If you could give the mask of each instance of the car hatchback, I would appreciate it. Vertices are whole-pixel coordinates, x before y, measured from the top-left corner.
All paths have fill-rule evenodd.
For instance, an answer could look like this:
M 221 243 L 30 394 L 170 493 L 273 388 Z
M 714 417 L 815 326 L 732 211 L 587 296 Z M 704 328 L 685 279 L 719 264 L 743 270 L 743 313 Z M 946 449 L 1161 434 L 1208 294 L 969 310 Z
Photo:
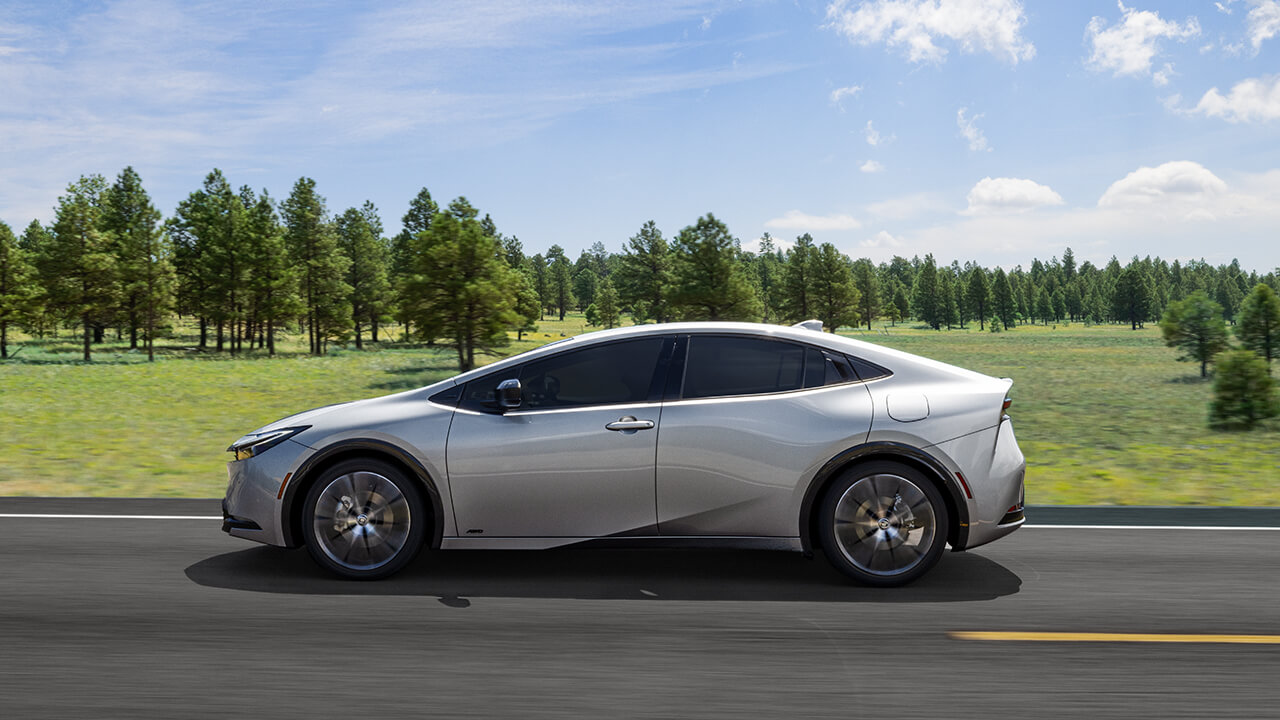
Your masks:
M 678 323 L 605 330 L 563 340 L 417 390 L 303 412 L 249 433 L 232 444 L 223 529 L 235 536 L 289 548 L 305 544 L 317 563 L 347 578 L 383 578 L 403 568 L 421 549 L 536 549 L 575 545 L 682 545 L 823 551 L 832 564 L 858 582 L 881 586 L 904 585 L 936 564 L 946 545 L 961 551 L 1000 538 L 1022 525 L 1024 463 L 1007 411 L 1010 382 L 883 347 L 806 328 L 742 323 Z

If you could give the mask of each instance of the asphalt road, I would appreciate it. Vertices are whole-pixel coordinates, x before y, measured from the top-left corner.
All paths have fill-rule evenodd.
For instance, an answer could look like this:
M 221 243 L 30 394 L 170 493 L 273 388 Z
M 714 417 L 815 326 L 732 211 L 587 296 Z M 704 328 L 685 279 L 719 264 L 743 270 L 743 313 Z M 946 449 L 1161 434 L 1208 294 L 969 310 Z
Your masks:
M 932 574 L 907 589 L 877 590 L 849 585 L 822 560 L 769 552 L 595 550 L 530 553 L 475 551 L 424 556 L 397 577 L 373 584 L 342 581 L 323 574 L 304 552 L 260 547 L 224 535 L 213 520 L 0 518 L 0 718 L 365 717 L 816 717 L 1280 717 L 1280 645 L 993 642 L 951 639 L 949 631 L 1010 630 L 1146 633 L 1280 634 L 1280 531 L 1026 528 L 984 549 L 946 556 Z M 217 514 L 216 501 L 8 501 L 4 513 Z

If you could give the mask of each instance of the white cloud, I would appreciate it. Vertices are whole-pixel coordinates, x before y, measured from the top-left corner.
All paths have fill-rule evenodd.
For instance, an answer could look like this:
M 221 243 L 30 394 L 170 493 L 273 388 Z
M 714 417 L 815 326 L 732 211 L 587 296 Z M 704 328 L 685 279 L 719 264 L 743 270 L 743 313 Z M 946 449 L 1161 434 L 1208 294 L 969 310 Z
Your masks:
M 1097 204 L 1099 208 L 1113 208 L 1138 207 L 1176 203 L 1181 207 L 1213 199 L 1223 195 L 1227 189 L 1226 183 L 1200 164 L 1192 161 L 1173 161 L 1154 167 L 1141 167 L 1112 184 L 1100 198 Z
M 988 52 L 1013 64 L 1035 57 L 1035 46 L 1020 35 L 1026 20 L 1021 0 L 877 0 L 859 3 L 851 10 L 852 0 L 836 0 L 827 7 L 827 25 L 856 44 L 865 45 L 884 43 L 887 47 L 902 48 L 912 62 L 942 62 L 949 51 L 936 43 L 947 40 L 965 53 Z
M 879 219 L 900 221 L 927 214 L 949 212 L 952 208 L 951 199 L 937 193 L 923 192 L 895 197 L 869 204 L 865 208 L 867 213 Z
M 871 174 L 881 172 L 885 169 L 883 164 L 873 159 L 868 159 L 860 168 L 860 172 Z
M 1280 33 L 1280 3 L 1276 0 L 1251 0 L 1253 7 L 1246 17 L 1247 29 L 1247 34 L 1255 55 L 1260 51 L 1262 43 Z
M 852 85 L 852 86 L 837 88 L 830 93 L 830 103 L 839 107 L 843 110 L 841 103 L 842 99 L 855 97 L 864 89 L 858 85 Z
M 866 125 L 864 131 L 864 135 L 867 143 L 873 147 L 891 143 L 896 139 L 896 134 L 892 134 L 888 136 L 884 136 L 873 127 L 873 122 L 869 120 Z
M 824 216 L 809 215 L 798 210 L 790 210 L 781 217 L 772 219 L 765 223 L 765 227 L 771 229 L 782 229 L 808 231 L 850 230 L 861 227 L 861 223 L 850 215 L 844 214 L 836 214 Z
M 985 264 L 994 263 L 1009 267 L 1036 255 L 1042 259 L 1069 246 L 1075 249 L 1077 260 L 1104 264 L 1112 254 L 1124 260 L 1135 255 L 1158 255 L 1168 260 L 1205 259 L 1212 264 L 1226 263 L 1236 256 L 1246 268 L 1265 270 L 1275 265 L 1274 230 L 1280 223 L 1280 168 L 1265 173 L 1232 175 L 1230 186 L 1220 191 L 1214 190 L 1216 178 L 1209 177 L 1188 184 L 1190 192 L 1166 192 L 1153 201 L 1058 210 L 1052 214 L 1049 222 L 1042 213 L 1020 213 L 965 216 L 928 226 L 907 228 L 913 253 L 933 252 L 941 262 L 974 259 Z M 1167 191 L 1171 183 L 1148 183 L 1155 186 Z
M 986 177 L 976 183 L 967 195 L 968 207 L 960 214 L 969 215 L 982 215 L 1025 212 L 1037 208 L 1064 204 L 1062 197 L 1048 186 L 1037 183 L 1029 179 L 1017 178 L 996 178 Z
M 971 151 L 992 151 L 984 134 L 975 124 L 978 119 L 982 118 L 985 114 L 979 114 L 969 118 L 965 117 L 966 108 L 960 108 L 957 113 L 957 125 L 961 134 L 967 142 Z
M 1212 117 L 1220 117 L 1232 123 L 1260 121 L 1272 121 L 1280 118 L 1280 75 L 1246 79 L 1234 85 L 1225 97 L 1214 86 L 1200 100 L 1192 111 Z
M 1221 2 L 1215 2 L 1214 4 L 1218 11 L 1224 14 L 1231 15 L 1232 11 L 1229 6 L 1233 0 L 1228 0 L 1228 4 L 1225 5 Z
M 860 247 L 875 249 L 898 248 L 906 244 L 904 239 L 900 236 L 895 236 L 885 230 L 881 230 L 873 236 L 864 240 L 859 243 Z
M 1201 30 L 1198 20 L 1194 17 L 1189 17 L 1185 23 L 1163 20 L 1156 11 L 1139 11 L 1120 2 L 1119 7 L 1122 13 L 1121 22 L 1109 28 L 1105 19 L 1096 16 L 1092 18 L 1087 27 L 1086 36 L 1093 49 L 1087 63 L 1090 68 L 1099 71 L 1111 71 L 1116 76 L 1151 76 L 1153 59 L 1159 52 L 1160 39 L 1168 38 L 1183 42 L 1200 34 Z
M 1177 75 L 1171 63 L 1165 63 L 1162 69 L 1154 73 L 1152 78 L 1154 86 L 1161 87 L 1168 85 L 1171 76 Z

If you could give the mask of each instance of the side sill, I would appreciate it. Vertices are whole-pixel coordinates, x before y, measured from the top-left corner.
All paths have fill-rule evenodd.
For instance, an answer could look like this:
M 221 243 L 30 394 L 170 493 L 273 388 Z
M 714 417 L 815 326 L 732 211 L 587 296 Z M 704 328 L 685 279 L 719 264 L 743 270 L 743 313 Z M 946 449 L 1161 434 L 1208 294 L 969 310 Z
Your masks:
M 440 548 L 446 550 L 531 550 L 561 548 L 605 549 L 737 549 L 772 550 L 800 552 L 802 548 L 799 537 L 691 536 L 615 536 L 602 538 L 560 537 L 533 538 L 529 537 L 442 537 Z

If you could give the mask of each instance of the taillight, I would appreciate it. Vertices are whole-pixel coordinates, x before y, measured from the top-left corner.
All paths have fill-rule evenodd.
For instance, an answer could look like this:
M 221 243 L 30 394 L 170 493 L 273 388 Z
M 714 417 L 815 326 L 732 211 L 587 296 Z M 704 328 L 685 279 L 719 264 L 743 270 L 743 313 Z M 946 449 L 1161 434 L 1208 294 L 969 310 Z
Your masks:
M 1012 399 L 1010 397 L 1006 397 L 1003 402 L 1002 407 L 1002 413 L 1008 410 L 1012 403 Z

